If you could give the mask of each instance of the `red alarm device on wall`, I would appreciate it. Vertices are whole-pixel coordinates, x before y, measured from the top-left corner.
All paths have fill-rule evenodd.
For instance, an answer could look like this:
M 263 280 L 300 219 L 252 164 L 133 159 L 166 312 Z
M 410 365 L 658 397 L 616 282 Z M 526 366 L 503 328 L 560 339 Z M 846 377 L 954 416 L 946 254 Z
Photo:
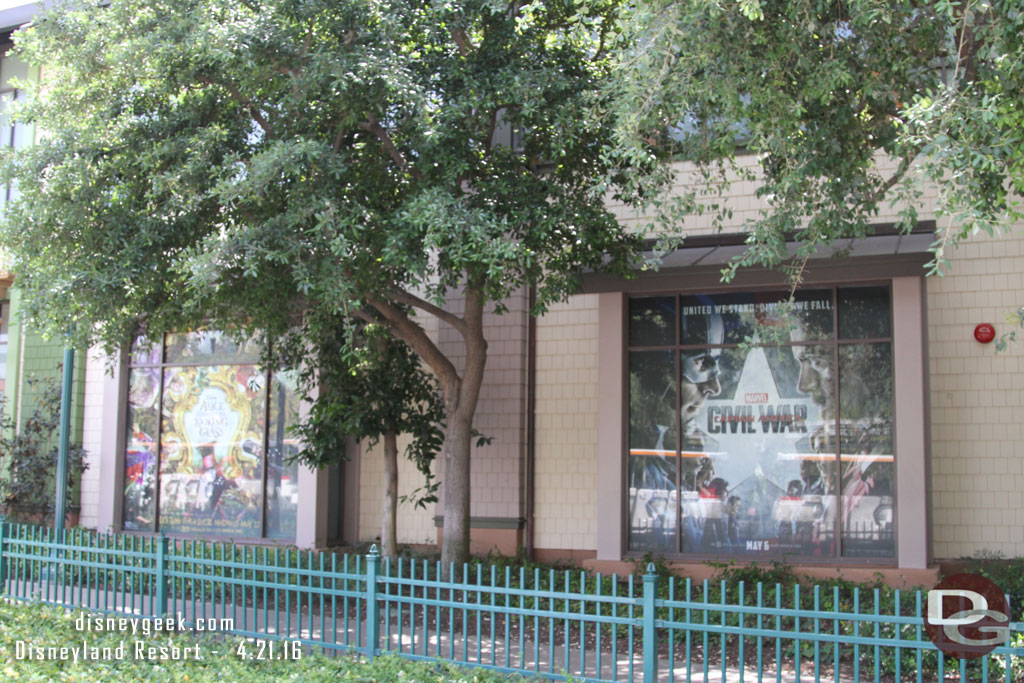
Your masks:
M 977 325 L 974 331 L 974 336 L 977 341 L 984 344 L 990 343 L 995 337 L 996 332 L 992 324 L 985 323 Z

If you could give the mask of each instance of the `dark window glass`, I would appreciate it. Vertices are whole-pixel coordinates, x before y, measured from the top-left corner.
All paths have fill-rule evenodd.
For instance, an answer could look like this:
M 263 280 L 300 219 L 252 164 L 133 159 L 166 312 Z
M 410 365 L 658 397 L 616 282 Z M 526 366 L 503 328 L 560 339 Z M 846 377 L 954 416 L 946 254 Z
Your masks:
M 296 534 L 296 519 L 298 496 L 297 479 L 298 469 L 297 462 L 291 459 L 301 450 L 298 441 L 288 431 L 298 421 L 298 406 L 295 384 L 298 378 L 296 372 L 276 372 L 273 377 L 270 393 L 270 402 L 267 457 L 266 536 L 270 538 L 294 539 Z
M 892 363 L 891 343 L 843 345 L 839 348 L 841 412 L 842 523 L 842 554 L 847 557 L 878 558 L 891 558 L 895 556 L 894 522 L 895 480 L 892 412 L 893 408 Z
M 676 406 L 675 365 L 672 351 L 631 352 L 629 359 L 630 383 L 629 489 L 628 498 L 630 529 L 630 548 L 674 553 L 677 503 L 676 464 L 678 447 Z
M 844 339 L 852 339 L 887 338 L 891 336 L 890 296 L 888 286 L 838 288 L 839 338 Z
M 662 346 L 675 344 L 675 297 L 654 297 L 654 298 L 630 299 L 629 342 L 631 346 Z
M 133 368 L 129 374 L 129 390 L 126 427 L 126 443 L 123 516 L 125 529 L 137 531 L 153 531 L 155 527 L 155 499 L 157 476 L 157 441 L 159 429 L 160 368 Z

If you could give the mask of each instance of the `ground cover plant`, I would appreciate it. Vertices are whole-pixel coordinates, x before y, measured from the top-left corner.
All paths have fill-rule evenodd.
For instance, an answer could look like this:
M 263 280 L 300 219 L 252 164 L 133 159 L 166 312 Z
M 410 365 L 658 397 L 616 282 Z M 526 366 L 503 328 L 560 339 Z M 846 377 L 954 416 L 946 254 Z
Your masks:
M 148 639 L 128 632 L 83 632 L 76 629 L 76 620 L 84 613 L 39 605 L 13 605 L 0 602 L 0 674 L 7 680 L 30 681 L 256 681 L 279 680 L 315 681 L 401 681 L 491 683 L 527 680 L 520 677 L 427 662 L 413 662 L 392 656 L 380 657 L 371 662 L 345 657 L 332 657 L 304 652 L 297 658 L 280 658 L 284 650 L 279 642 L 274 653 L 277 660 L 246 659 L 239 654 L 240 643 L 250 655 L 257 651 L 252 642 L 237 638 L 213 636 L 197 637 L 187 633 L 171 633 Z M 19 641 L 23 652 L 27 644 L 45 648 L 82 646 L 83 640 L 88 647 L 115 649 L 124 641 L 127 655 L 122 659 L 108 658 L 97 661 L 67 661 L 18 659 Z M 145 641 L 146 647 L 175 645 L 182 650 L 189 648 L 189 659 L 167 660 L 133 657 L 135 640 Z M 203 659 L 197 660 L 191 654 L 197 645 Z

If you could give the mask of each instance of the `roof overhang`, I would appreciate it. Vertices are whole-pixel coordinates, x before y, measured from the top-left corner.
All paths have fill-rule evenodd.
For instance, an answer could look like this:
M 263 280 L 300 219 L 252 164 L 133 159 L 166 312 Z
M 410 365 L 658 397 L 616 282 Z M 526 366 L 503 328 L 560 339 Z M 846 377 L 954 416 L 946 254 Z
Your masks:
M 721 282 L 722 271 L 731 261 L 745 252 L 748 235 L 740 233 L 688 237 L 681 248 L 663 256 L 657 270 L 638 271 L 635 277 L 628 279 L 606 273 L 588 273 L 583 276 L 582 293 L 664 291 L 683 289 L 720 289 L 724 287 L 756 287 L 787 284 L 785 274 L 779 269 L 749 267 L 740 269 L 729 284 Z M 803 280 L 804 284 L 851 282 L 883 279 L 900 276 L 923 276 L 925 264 L 933 258 L 928 249 L 934 242 L 935 221 L 922 221 L 909 233 L 898 231 L 892 223 L 874 226 L 873 234 L 862 238 L 845 238 L 820 247 L 806 264 Z M 796 254 L 797 244 L 792 238 L 787 245 L 790 254 Z
M 46 9 L 54 4 L 53 0 L 41 0 L 41 2 L 25 2 L 21 0 L 8 1 L 0 0 L 0 35 L 7 34 L 32 20 L 41 10 L 40 4 Z

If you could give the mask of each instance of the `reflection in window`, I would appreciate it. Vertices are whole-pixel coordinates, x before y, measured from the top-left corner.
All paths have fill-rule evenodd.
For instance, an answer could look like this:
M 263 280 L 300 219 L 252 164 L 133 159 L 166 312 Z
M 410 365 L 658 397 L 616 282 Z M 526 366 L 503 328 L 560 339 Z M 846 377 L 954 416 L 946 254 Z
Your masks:
M 671 351 L 641 351 L 631 354 L 629 374 L 630 387 L 629 478 L 629 516 L 631 520 L 630 543 L 632 548 L 670 552 L 675 549 L 677 468 L 678 442 L 676 428 L 675 384 Z
M 844 555 L 852 557 L 892 557 L 895 553 L 894 524 L 894 448 L 891 413 L 893 402 L 891 343 L 841 345 L 839 352 L 840 386 L 842 401 L 841 465 L 843 469 L 842 547 Z
M 28 64 L 10 55 L 11 44 L 0 44 L 0 97 L 0 146 L 16 149 L 21 149 L 31 144 L 31 128 L 21 121 L 15 122 L 11 121 L 11 108 L 14 102 L 23 102 L 26 98 L 26 91 L 16 87 L 12 79 L 28 80 L 29 74 Z M 0 207 L 4 206 L 17 196 L 17 188 L 10 183 L 0 188 Z
M 633 299 L 630 306 L 630 343 L 629 359 L 629 546 L 631 550 L 747 557 L 894 557 L 893 522 L 892 371 L 888 287 L 861 287 L 799 291 L 787 322 L 784 292 L 734 293 Z M 678 320 L 679 345 L 675 353 L 641 349 L 666 342 L 653 342 L 652 320 Z M 741 343 L 757 339 L 761 329 L 785 324 L 790 330 L 786 343 L 766 347 Z
M 139 337 L 131 351 L 125 463 L 124 522 L 125 529 L 251 537 L 295 538 L 296 466 L 286 461 L 298 449 L 287 433 L 297 411 L 293 375 L 283 371 L 269 375 L 253 362 L 259 356 L 259 347 L 235 344 L 216 331 L 167 336 L 161 345 Z

